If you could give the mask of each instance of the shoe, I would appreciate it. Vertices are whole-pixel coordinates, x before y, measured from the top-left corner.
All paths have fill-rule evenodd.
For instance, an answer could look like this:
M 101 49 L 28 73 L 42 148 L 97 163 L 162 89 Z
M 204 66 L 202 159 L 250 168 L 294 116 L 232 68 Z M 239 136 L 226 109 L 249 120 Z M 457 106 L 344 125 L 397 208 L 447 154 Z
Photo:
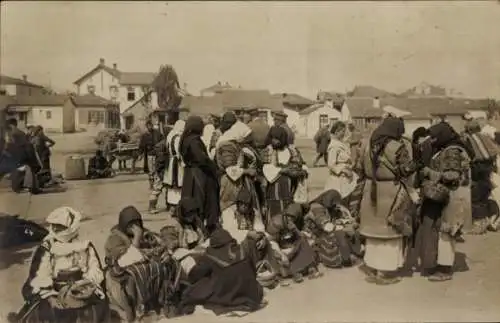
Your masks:
M 323 276 L 323 273 L 321 272 L 316 268 L 310 268 L 308 274 L 308 279 L 314 279 L 319 278 Z
M 399 277 L 391 277 L 377 276 L 375 279 L 375 284 L 380 285 L 390 285 L 395 284 L 401 282 L 402 279 Z
M 398 276 L 390 276 L 385 274 L 379 271 L 375 278 L 375 284 L 380 285 L 390 285 L 398 283 L 402 280 L 402 278 Z
M 447 281 L 452 279 L 452 275 L 439 272 L 429 276 L 428 279 L 431 282 L 440 282 Z

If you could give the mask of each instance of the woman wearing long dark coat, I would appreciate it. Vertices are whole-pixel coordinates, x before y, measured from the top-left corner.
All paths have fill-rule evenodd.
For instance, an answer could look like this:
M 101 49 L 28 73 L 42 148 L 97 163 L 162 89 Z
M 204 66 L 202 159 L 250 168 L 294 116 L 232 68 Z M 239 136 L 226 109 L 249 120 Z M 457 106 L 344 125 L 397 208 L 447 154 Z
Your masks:
M 180 152 L 185 165 L 183 183 L 182 187 L 181 198 L 192 198 L 196 199 L 201 207 L 200 213 L 203 217 L 202 221 L 207 232 L 212 232 L 219 224 L 220 213 L 218 173 L 216 164 L 210 158 L 206 148 L 201 138 L 204 126 L 203 120 L 197 116 L 190 116 L 186 122 L 185 129 L 181 137 L 180 144 Z
M 210 244 L 205 253 L 199 258 L 197 263 L 189 273 L 189 280 L 194 284 L 186 290 L 183 296 L 183 305 L 202 305 L 208 309 L 213 310 L 216 315 L 236 311 L 252 312 L 262 307 L 264 294 L 263 289 L 257 280 L 257 271 L 255 267 L 256 260 L 253 254 L 235 240 L 226 230 L 219 228 L 213 232 L 210 238 Z

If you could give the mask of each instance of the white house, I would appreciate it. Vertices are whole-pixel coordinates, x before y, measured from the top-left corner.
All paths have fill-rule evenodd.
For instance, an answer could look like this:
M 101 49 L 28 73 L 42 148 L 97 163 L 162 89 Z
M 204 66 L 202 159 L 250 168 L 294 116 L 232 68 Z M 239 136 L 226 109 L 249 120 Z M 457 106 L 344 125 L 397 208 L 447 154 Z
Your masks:
M 299 113 L 300 117 L 299 125 L 297 128 L 299 135 L 311 138 L 313 138 L 319 129 L 332 123 L 337 120 L 342 119 L 342 114 L 340 109 L 335 108 L 332 101 L 326 101 L 325 103 L 321 103 L 315 104 L 303 110 Z
M 119 103 L 120 113 L 122 113 L 146 94 L 150 92 L 151 85 L 157 73 L 149 72 L 125 72 L 118 70 L 117 63 L 113 64 L 113 67 L 109 67 L 105 64 L 105 60 L 101 58 L 98 65 L 78 79 L 74 83 L 78 95 L 92 94 Z M 121 127 L 124 127 L 124 120 L 121 120 Z
M 40 95 L 24 96 L 19 96 L 11 97 L 12 100 L 7 107 L 7 112 L 10 117 L 16 118 L 22 127 L 29 125 L 40 125 L 48 132 L 62 132 L 66 133 L 75 131 L 75 106 L 74 102 L 70 96 L 62 95 Z

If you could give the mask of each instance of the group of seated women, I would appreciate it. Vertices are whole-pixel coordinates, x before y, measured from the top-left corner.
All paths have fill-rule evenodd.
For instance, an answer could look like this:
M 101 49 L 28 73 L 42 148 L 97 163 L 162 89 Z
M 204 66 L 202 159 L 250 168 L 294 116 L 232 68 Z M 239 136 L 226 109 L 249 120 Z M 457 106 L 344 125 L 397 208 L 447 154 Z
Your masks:
M 310 203 L 289 205 L 283 214 L 272 217 L 262 231 L 248 231 L 243 241 L 238 241 L 221 226 L 205 237 L 196 219 L 200 217 L 195 201 L 189 198 L 182 198 L 173 217 L 157 233 L 145 228 L 141 214 L 134 206 L 125 207 L 119 214 L 118 222 L 111 230 L 104 247 L 105 253 L 103 263 L 92 243 L 79 237 L 81 213 L 69 207 L 60 207 L 48 215 L 49 233 L 35 251 L 27 279 L 22 289 L 25 304 L 18 313 L 9 315 L 9 319 L 14 322 L 108 322 L 114 319 L 123 322 L 139 321 L 147 315 L 154 314 L 170 317 L 191 314 L 198 305 L 217 314 L 243 314 L 255 311 L 265 306 L 264 289 L 301 281 L 304 277 L 315 278 L 321 276 L 318 269 L 319 263 L 334 269 L 352 265 L 362 254 L 361 242 L 356 232 L 356 221 L 348 216 L 341 204 L 340 194 L 332 189 L 323 193 Z

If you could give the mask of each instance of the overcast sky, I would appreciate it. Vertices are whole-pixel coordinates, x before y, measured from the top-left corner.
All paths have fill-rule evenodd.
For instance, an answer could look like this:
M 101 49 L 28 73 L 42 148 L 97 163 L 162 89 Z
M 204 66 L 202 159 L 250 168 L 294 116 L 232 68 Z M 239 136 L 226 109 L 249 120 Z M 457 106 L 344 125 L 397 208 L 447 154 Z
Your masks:
M 369 84 L 392 91 L 402 91 L 423 81 L 456 89 L 472 96 L 500 96 L 500 2 L 428 2 L 395 2 L 209 2 L 205 3 L 157 2 L 2 2 L 1 21 L 1 73 L 17 77 L 26 73 L 31 81 L 46 84 L 50 82 L 55 89 L 72 89 L 72 82 L 95 66 L 102 56 L 110 67 L 115 62 L 122 71 L 157 71 L 161 64 L 172 64 L 179 75 L 181 83 L 186 82 L 191 93 L 198 94 L 199 90 L 221 80 L 247 88 L 268 89 L 274 92 L 294 92 L 313 97 L 318 90 L 344 91 L 358 84 Z

